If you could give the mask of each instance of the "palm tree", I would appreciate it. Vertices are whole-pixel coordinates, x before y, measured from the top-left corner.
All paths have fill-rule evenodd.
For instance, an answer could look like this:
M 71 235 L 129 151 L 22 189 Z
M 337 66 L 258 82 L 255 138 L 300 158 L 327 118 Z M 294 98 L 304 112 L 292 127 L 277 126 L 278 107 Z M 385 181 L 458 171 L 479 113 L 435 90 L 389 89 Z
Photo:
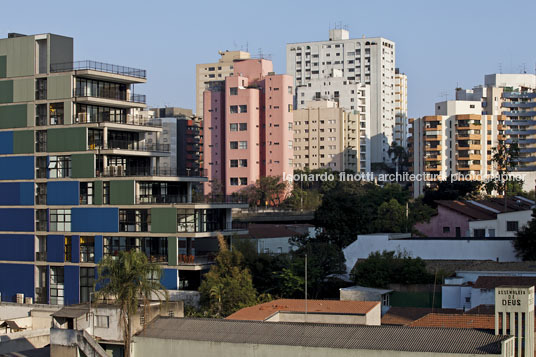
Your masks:
M 404 166 L 407 166 L 408 155 L 404 147 L 403 147 L 399 145 L 395 142 L 393 142 L 389 148 L 388 151 L 388 156 L 392 156 L 392 160 L 396 167 L 396 172 L 400 171 L 399 170 L 399 164 L 401 167 L 403 172 L 404 170 Z
M 134 316 L 138 311 L 138 304 L 141 298 L 146 308 L 148 302 L 153 294 L 157 296 L 160 301 L 163 297 L 167 302 L 168 298 L 168 292 L 159 281 L 161 276 L 161 269 L 158 265 L 149 263 L 147 257 L 144 253 L 132 250 L 127 252 L 121 251 L 118 256 L 114 257 L 110 256 L 105 257 L 99 264 L 98 269 L 98 279 L 96 283 L 100 288 L 96 293 L 96 298 L 109 298 L 114 299 L 120 310 L 120 328 L 123 327 L 123 334 L 125 345 L 125 357 L 130 357 L 132 326 L 132 320 Z

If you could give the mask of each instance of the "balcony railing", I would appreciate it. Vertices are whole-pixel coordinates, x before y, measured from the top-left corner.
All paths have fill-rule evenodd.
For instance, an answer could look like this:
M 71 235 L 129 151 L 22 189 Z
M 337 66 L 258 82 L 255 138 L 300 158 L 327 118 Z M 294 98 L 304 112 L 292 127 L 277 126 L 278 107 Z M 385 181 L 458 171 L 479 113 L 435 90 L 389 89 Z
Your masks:
M 178 264 L 181 265 L 200 265 L 213 264 L 215 260 L 215 255 L 213 254 L 201 255 L 202 256 L 197 255 L 193 255 L 179 254 L 178 257 Z
M 102 93 L 92 93 L 87 90 L 83 90 L 82 88 L 78 88 L 74 90 L 74 97 L 89 97 L 107 99 L 111 100 L 124 101 L 129 101 L 134 103 L 138 103 L 145 104 L 146 102 L 146 95 L 140 94 L 131 94 L 127 100 L 126 92 L 118 91 L 110 91 Z
M 146 70 L 116 65 L 105 63 L 89 60 L 85 60 L 83 61 L 79 61 L 62 63 L 50 64 L 50 71 L 53 73 L 64 72 L 68 72 L 78 70 L 92 70 L 114 74 L 122 75 L 127 76 L 138 78 L 146 79 Z
M 248 202 L 247 197 L 243 196 L 233 195 L 228 196 L 220 195 L 215 195 L 199 196 L 193 195 L 190 202 L 188 202 L 188 195 L 152 195 L 150 196 L 139 196 L 136 201 L 137 204 L 173 204 L 196 203 L 209 203 L 213 204 L 222 203 L 228 203 L 247 204 Z M 235 222 L 234 221 L 232 229 L 243 229 L 239 227 L 237 228 L 234 227 Z M 247 225 L 244 227 L 247 228 Z
M 109 140 L 106 146 L 97 146 L 91 147 L 91 149 L 114 150 L 112 149 L 127 150 L 137 151 L 152 152 L 170 152 L 170 144 L 151 143 L 137 142 L 122 140 Z
M 92 116 L 85 113 L 79 113 L 73 116 L 73 124 L 98 123 L 107 123 L 124 124 L 141 126 L 162 127 L 162 123 L 161 119 L 157 119 L 149 118 L 139 115 L 129 115 L 117 117 L 112 117 L 108 115 L 104 115 L 99 117 Z

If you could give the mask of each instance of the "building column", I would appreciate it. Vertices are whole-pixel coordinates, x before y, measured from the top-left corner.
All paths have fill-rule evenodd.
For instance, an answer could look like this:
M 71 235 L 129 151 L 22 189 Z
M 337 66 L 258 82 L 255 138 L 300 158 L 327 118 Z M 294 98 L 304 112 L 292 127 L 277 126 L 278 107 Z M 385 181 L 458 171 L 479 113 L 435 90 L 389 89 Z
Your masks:
M 192 203 L 192 184 L 191 182 L 187 182 L 187 203 Z

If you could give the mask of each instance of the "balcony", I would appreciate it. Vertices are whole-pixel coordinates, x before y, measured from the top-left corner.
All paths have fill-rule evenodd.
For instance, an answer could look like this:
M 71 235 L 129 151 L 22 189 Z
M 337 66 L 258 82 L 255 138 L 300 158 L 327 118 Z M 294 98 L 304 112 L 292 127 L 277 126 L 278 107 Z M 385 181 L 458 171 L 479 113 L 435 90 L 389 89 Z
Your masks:
M 134 106 L 130 103 L 142 104 L 144 105 L 139 107 L 144 107 L 146 103 L 146 95 L 140 94 L 131 94 L 128 98 L 126 92 L 122 91 L 104 91 L 101 93 L 93 93 L 86 89 L 85 92 L 82 88 L 78 88 L 74 90 L 73 97 L 80 99 L 77 101 L 81 103 L 94 104 L 102 104 L 102 101 L 99 101 L 99 99 L 104 99 L 107 103 L 103 104 L 111 104 L 118 105 L 124 107 L 129 107 Z M 122 103 L 110 103 L 107 101 L 120 102 Z
M 50 67 L 50 73 L 56 73 L 78 71 L 92 71 L 112 74 L 118 76 L 135 78 L 145 81 L 147 77 L 146 70 L 111 64 L 89 60 L 80 61 L 51 64 Z
M 479 164 L 465 165 L 457 164 L 456 166 L 458 171 L 480 171 L 481 169 L 481 165 Z
M 123 124 L 141 126 L 158 127 L 162 127 L 162 123 L 161 119 L 152 119 L 139 115 L 133 115 L 129 114 L 125 116 L 111 118 L 113 117 L 106 115 L 99 117 L 92 116 L 85 113 L 77 113 L 73 118 L 73 124 L 103 123 L 119 124 Z
M 457 133 L 456 136 L 456 140 L 476 140 L 480 141 L 481 137 L 481 134 L 477 134 L 461 133 Z
M 536 93 L 534 92 L 511 92 L 503 91 L 502 96 L 504 98 L 521 98 L 525 99 L 536 98 Z
M 509 108 L 536 108 L 536 101 L 534 102 L 525 102 L 515 101 L 513 102 L 504 102 L 502 103 L 502 107 Z
M 131 151 L 154 152 L 170 152 L 170 145 L 166 144 L 154 143 L 150 144 L 143 142 L 137 142 L 122 140 L 111 140 L 105 145 L 99 146 L 97 145 L 90 146 L 90 150 L 94 150 L 98 149 L 103 150 L 124 150 Z
M 199 255 L 193 255 L 179 254 L 178 257 L 178 265 L 183 266 L 207 265 L 213 264 L 215 260 L 215 254 Z
M 35 287 L 35 298 L 34 303 L 39 304 L 47 304 L 48 302 L 48 298 L 47 294 L 48 292 L 46 287 Z
M 442 149 L 441 145 L 438 145 L 434 147 L 430 146 L 425 146 L 424 150 L 427 151 L 441 151 Z
M 36 254 L 36 261 L 47 261 L 47 253 L 45 252 L 38 252 L 34 253 Z
M 159 204 L 247 204 L 248 200 L 246 196 L 236 195 L 213 195 L 199 196 L 193 195 L 189 203 L 187 195 L 149 195 L 145 196 L 138 196 L 135 203 L 142 205 Z M 235 222 L 233 222 L 233 229 L 247 229 L 247 225 L 245 228 L 235 226 Z
M 510 111 L 503 111 L 502 114 L 503 115 L 511 117 L 514 116 L 521 116 L 525 117 L 528 116 L 533 117 L 531 116 L 536 116 L 536 111 L 525 111 L 514 110 Z

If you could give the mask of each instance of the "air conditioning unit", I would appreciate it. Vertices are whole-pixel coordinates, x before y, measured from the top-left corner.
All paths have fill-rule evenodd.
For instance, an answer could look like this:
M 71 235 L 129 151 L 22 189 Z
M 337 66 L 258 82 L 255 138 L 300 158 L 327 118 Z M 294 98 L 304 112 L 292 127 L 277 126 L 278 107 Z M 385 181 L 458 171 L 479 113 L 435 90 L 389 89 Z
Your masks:
M 33 304 L 33 298 L 31 297 L 27 297 L 23 300 L 25 300 L 25 304 Z
M 16 296 L 16 303 L 21 304 L 25 303 L 24 302 L 24 294 L 22 293 L 17 293 Z

